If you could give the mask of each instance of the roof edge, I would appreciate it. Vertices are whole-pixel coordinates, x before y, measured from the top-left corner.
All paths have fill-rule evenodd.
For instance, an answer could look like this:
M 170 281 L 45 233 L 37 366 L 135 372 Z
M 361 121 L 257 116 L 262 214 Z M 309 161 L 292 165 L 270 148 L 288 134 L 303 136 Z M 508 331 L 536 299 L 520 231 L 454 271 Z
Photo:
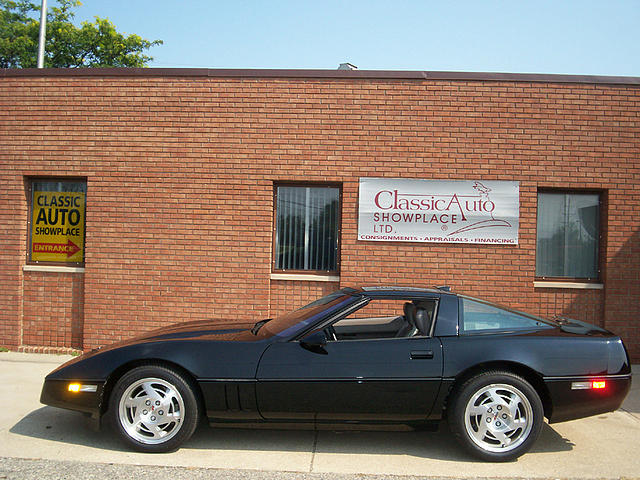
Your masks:
M 427 71 L 382 70 L 337 70 L 315 69 L 218 69 L 196 68 L 82 68 L 36 69 L 0 69 L 0 77 L 198 77 L 229 78 L 307 78 L 330 79 L 380 79 L 403 80 L 440 80 L 516 82 L 567 83 L 625 85 L 640 85 L 640 77 L 587 75 L 520 73 L 477 72 Z

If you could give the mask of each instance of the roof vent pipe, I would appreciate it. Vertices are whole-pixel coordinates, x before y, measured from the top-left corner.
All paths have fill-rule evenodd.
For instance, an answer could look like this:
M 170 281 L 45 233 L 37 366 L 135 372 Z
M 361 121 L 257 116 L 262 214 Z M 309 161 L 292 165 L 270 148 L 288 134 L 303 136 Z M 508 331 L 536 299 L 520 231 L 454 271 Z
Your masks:
M 341 63 L 338 68 L 338 70 L 357 70 L 358 67 L 350 63 Z

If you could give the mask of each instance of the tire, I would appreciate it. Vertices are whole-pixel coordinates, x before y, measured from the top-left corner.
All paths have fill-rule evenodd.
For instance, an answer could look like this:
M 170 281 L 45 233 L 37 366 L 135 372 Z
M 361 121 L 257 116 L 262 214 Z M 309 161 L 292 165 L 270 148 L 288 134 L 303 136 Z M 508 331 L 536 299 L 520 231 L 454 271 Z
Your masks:
M 111 425 L 126 445 L 141 452 L 154 453 L 174 451 L 184 442 L 190 438 L 196 429 L 200 415 L 198 401 L 191 383 L 179 373 L 162 366 L 149 365 L 134 368 L 119 379 L 114 388 L 110 400 L 109 412 Z
M 542 428 L 544 413 L 541 400 L 534 388 L 522 377 L 506 371 L 492 371 L 475 376 L 464 382 L 454 394 L 449 419 L 450 428 L 456 438 L 471 454 L 485 461 L 501 462 L 513 460 L 528 451 L 536 440 Z

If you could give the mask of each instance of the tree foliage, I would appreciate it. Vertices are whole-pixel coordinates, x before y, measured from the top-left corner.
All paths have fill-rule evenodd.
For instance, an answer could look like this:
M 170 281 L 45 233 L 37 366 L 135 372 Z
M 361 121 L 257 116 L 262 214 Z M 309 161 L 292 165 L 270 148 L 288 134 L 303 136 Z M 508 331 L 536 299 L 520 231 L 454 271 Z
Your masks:
M 50 7 L 47 14 L 47 35 L 45 49 L 45 67 L 52 68 L 77 67 L 143 67 L 154 58 L 143 53 L 151 47 L 162 44 L 161 40 L 150 41 L 133 34 L 126 36 L 116 30 L 115 25 L 108 20 L 96 17 L 94 22 L 83 22 L 79 28 L 72 23 L 75 8 L 82 4 L 77 0 L 58 0 L 58 5 Z M 37 66 L 40 5 L 28 0 L 0 0 L 0 68 L 33 68 Z

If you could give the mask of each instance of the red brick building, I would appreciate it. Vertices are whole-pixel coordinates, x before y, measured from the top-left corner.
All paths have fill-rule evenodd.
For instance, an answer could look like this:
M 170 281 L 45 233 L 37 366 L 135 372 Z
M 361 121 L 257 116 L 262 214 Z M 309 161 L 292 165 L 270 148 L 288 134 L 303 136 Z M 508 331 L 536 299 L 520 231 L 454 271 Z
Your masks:
M 543 316 L 565 315 L 601 325 L 622 335 L 635 361 L 640 360 L 640 78 L 427 72 L 110 69 L 85 70 L 0 70 L 0 157 L 2 241 L 0 252 L 0 345 L 12 348 L 88 349 L 174 322 L 226 317 L 242 321 L 271 317 L 338 287 L 356 284 L 450 285 L 453 290 L 486 298 Z M 359 186 L 362 178 L 446 181 L 517 182 L 519 189 L 517 244 L 492 244 L 359 240 Z M 65 221 L 77 237 L 72 243 L 46 237 Z M 311 208 L 325 212 L 312 223 L 290 209 Z M 547 226 L 555 232 L 553 237 L 541 233 Z M 583 238 L 577 248 L 571 235 Z

